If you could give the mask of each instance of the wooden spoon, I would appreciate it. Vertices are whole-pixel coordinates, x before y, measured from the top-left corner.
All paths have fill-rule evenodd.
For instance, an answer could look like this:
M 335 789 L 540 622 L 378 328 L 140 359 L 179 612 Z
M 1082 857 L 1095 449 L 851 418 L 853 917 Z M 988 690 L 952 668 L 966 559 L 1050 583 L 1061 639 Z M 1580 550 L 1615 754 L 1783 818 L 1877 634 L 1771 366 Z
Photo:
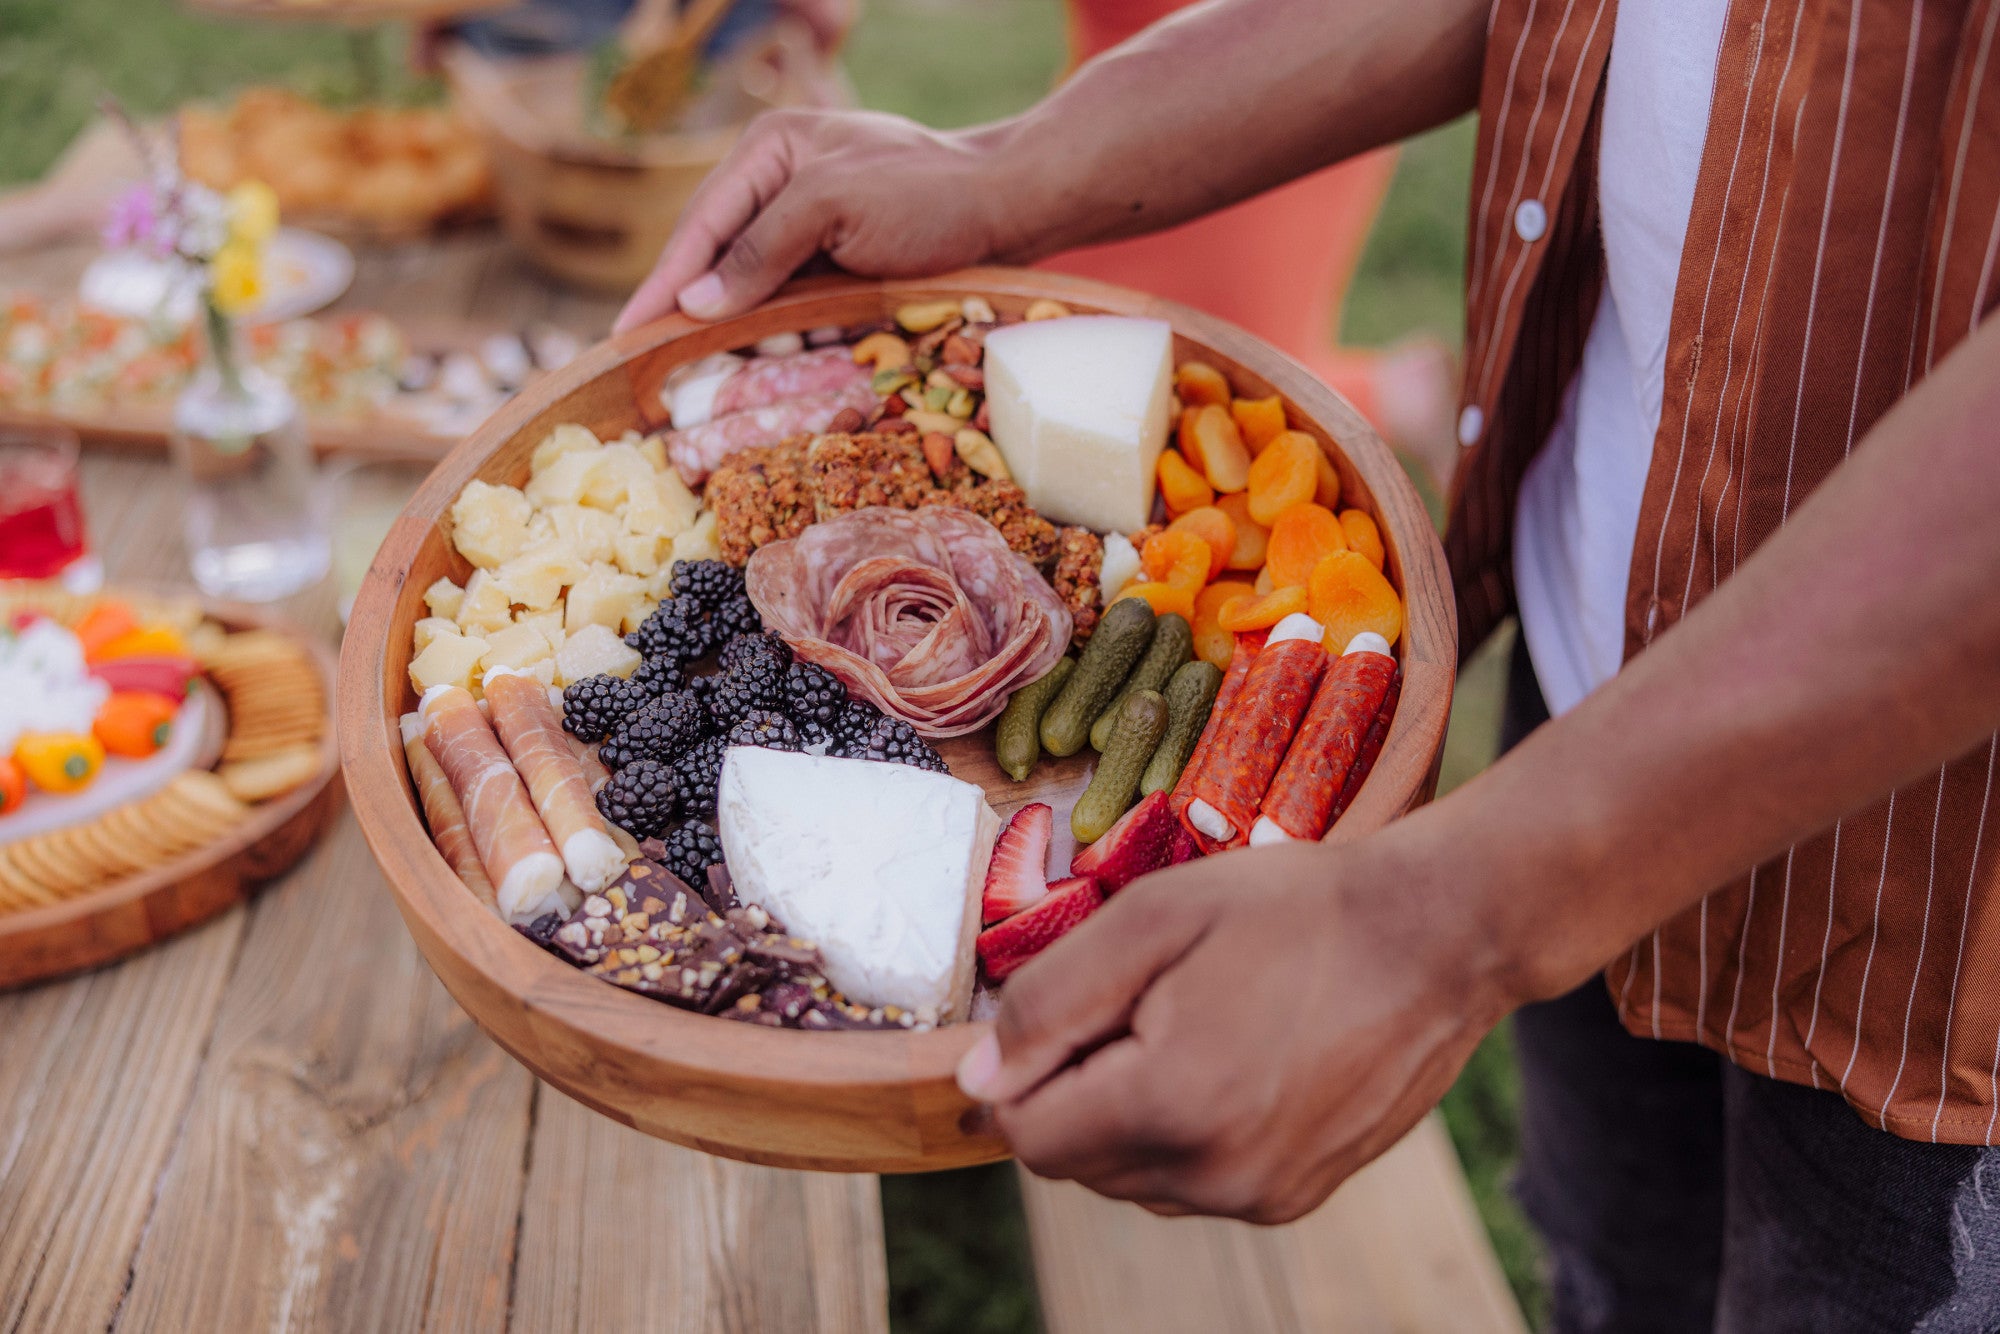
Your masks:
M 686 97 L 703 43 L 729 8 L 733 0 L 695 0 L 663 44 L 641 52 L 615 77 L 607 93 L 607 103 L 634 130 L 646 132 L 661 128 Z M 657 27 L 657 6 L 640 5 L 636 27 Z

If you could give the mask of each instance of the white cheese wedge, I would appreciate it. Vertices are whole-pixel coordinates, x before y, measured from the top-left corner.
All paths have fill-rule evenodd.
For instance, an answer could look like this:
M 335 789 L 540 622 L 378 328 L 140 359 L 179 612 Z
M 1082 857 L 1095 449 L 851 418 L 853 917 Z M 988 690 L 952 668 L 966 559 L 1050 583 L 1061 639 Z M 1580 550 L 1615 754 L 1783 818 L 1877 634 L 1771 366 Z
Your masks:
M 729 749 L 718 788 L 718 824 L 725 860 L 739 898 L 764 908 L 793 935 L 814 941 L 821 948 L 829 980 L 852 1000 L 963 1018 L 969 1006 L 983 882 L 1000 823 L 976 785 L 904 765 L 801 754 L 754 747 Z
M 1103 532 L 1129 532 L 1144 527 L 1151 514 L 1157 460 L 1167 438 L 1172 387 L 1172 332 L 1163 321 L 1115 316 L 1078 316 L 1022 323 L 996 329 L 986 338 L 984 366 L 991 435 L 1032 506 L 1055 522 L 1078 524 Z

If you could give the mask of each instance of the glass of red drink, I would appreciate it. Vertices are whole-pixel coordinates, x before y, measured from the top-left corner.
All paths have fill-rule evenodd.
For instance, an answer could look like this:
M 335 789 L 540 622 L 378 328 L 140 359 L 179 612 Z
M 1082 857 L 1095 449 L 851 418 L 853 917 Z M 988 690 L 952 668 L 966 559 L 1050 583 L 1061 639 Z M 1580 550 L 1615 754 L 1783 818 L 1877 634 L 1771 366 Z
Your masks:
M 56 428 L 32 429 L 0 427 L 0 578 L 59 579 L 83 592 L 96 585 L 98 564 L 89 553 L 78 489 L 78 441 L 74 434 Z

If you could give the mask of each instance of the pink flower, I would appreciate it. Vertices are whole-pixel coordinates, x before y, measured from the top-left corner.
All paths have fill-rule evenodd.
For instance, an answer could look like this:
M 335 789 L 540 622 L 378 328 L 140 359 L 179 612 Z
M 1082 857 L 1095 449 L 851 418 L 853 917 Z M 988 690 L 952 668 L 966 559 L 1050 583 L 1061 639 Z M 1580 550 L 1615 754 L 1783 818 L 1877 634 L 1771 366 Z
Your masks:
M 138 184 L 123 192 L 109 207 L 102 232 L 103 244 L 110 249 L 137 248 L 156 258 L 163 258 L 172 252 L 173 242 L 161 216 L 162 201 L 151 184 Z

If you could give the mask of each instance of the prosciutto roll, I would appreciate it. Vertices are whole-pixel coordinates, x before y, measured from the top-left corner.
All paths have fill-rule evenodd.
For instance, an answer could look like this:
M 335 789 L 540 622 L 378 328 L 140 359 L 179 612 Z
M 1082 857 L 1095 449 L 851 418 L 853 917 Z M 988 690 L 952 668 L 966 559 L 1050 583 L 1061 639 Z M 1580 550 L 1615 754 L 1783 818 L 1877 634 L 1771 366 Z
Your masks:
M 602 890 L 623 871 L 627 858 L 607 832 L 593 801 L 589 780 L 570 746 L 544 686 L 534 677 L 498 669 L 485 677 L 484 691 L 498 735 L 526 787 L 547 832 L 555 842 L 570 880 L 588 894 Z
M 865 415 L 875 407 L 876 399 L 866 380 L 837 391 L 807 395 L 718 416 L 701 424 L 670 431 L 663 438 L 669 460 L 688 486 L 698 485 L 727 457 L 741 450 L 775 444 L 795 436 L 825 431 L 842 410 L 851 408 Z
M 481 865 L 463 809 L 443 772 L 424 741 L 422 719 L 413 712 L 400 718 L 407 763 L 434 843 L 450 867 L 484 904 L 497 912 L 495 888 Z
M 1321 838 L 1333 822 L 1335 806 L 1361 754 L 1398 670 L 1386 640 L 1377 634 L 1358 634 L 1342 656 L 1327 668 L 1305 717 L 1265 795 L 1249 840 L 1253 846 L 1290 840 L 1310 841 Z
M 425 743 L 447 778 L 463 810 L 480 862 L 495 887 L 497 908 L 508 921 L 525 921 L 562 906 L 563 864 L 511 760 L 469 692 L 455 686 L 437 686 L 425 693 L 419 711 L 423 720 Z
M 1071 638 L 1072 618 L 1065 604 L 1033 566 L 1010 550 L 999 531 L 974 513 L 937 505 L 910 511 L 887 508 L 861 509 L 809 527 L 799 537 L 765 544 L 751 556 L 745 570 L 748 593 L 766 625 L 784 638 L 798 657 L 829 669 L 853 692 L 930 738 L 973 732 L 1001 713 L 1011 692 L 1053 669 Z

